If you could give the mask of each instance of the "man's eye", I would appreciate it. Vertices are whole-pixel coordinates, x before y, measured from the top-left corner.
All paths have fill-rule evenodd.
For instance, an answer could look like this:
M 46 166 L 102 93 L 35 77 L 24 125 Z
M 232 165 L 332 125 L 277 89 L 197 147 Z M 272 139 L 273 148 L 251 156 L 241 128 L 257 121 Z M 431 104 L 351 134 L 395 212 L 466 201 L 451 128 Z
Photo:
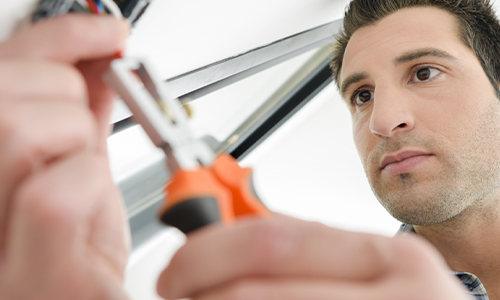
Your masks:
M 416 72 L 412 80 L 412 82 L 420 82 L 428 80 L 434 77 L 440 73 L 440 72 L 438 69 L 430 67 L 425 67 L 416 71 Z
M 368 90 L 360 90 L 354 94 L 352 99 L 354 104 L 357 105 L 362 105 L 372 100 L 373 98 L 373 92 Z

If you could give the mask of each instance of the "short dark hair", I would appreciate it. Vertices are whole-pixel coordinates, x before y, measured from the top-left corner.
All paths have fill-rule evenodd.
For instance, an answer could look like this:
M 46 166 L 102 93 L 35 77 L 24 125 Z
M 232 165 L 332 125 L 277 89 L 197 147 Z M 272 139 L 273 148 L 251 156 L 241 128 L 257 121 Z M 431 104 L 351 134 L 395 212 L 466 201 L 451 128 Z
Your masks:
M 337 37 L 338 42 L 334 46 L 333 59 L 331 65 L 333 76 L 338 86 L 340 85 L 339 78 L 343 62 L 343 57 L 348 43 L 353 34 L 362 27 L 374 24 L 378 21 L 391 14 L 405 8 L 428 6 L 443 9 L 456 17 L 459 25 L 459 34 L 464 43 L 473 51 L 480 61 L 483 69 L 496 91 L 500 99 L 500 92 L 499 86 L 500 80 L 500 24 L 489 0 L 353 0 L 347 8 L 343 22 L 344 27 Z

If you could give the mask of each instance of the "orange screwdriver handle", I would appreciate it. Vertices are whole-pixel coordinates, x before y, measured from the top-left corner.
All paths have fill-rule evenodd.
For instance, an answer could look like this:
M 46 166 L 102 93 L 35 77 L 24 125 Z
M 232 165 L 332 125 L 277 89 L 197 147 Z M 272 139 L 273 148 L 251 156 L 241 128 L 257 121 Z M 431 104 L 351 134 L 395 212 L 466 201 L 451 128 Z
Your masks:
M 216 159 L 211 167 L 211 170 L 215 176 L 232 194 L 232 205 L 235 217 L 247 215 L 270 217 L 271 215 L 270 211 L 269 211 L 258 197 L 253 187 L 252 178 L 252 170 L 249 168 L 242 168 L 233 157 L 226 153 L 221 153 Z
M 175 173 L 166 187 L 166 198 L 163 205 L 159 209 L 160 218 L 165 224 L 176 227 L 186 234 L 211 223 L 220 222 L 224 224 L 231 224 L 234 220 L 234 213 L 232 205 L 230 192 L 215 179 L 212 173 L 207 168 L 202 168 L 192 171 L 181 170 Z

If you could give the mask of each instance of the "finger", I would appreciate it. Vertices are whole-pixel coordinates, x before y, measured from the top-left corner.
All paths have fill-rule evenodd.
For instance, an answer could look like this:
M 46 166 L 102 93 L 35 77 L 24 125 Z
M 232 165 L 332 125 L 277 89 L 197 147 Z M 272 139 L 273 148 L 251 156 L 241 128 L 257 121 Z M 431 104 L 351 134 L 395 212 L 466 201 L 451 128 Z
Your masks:
M 158 284 L 158 290 L 161 295 L 168 298 L 179 298 L 192 296 L 203 290 L 226 283 L 239 278 L 251 276 L 311 276 L 325 278 L 338 278 L 344 280 L 371 280 L 387 272 L 397 264 L 399 251 L 395 252 L 397 240 L 379 236 L 348 232 L 328 227 L 320 224 L 282 218 L 278 219 L 242 221 L 231 227 L 216 226 L 199 231 L 190 236 L 186 245 L 178 251 L 165 271 L 161 274 Z
M 12 212 L 12 225 L 9 229 L 9 240 L 6 253 L 6 271 L 9 275 L 9 280 L 23 282 L 29 291 L 38 291 L 42 295 L 57 290 L 63 295 L 68 295 L 81 287 L 98 285 L 89 274 L 101 275 L 105 278 L 111 278 L 113 283 L 118 286 L 121 282 L 123 265 L 117 274 L 114 255 L 123 256 L 123 241 L 115 241 L 124 237 L 122 224 L 111 224 L 117 230 L 109 230 L 110 226 L 107 222 L 116 223 L 116 214 L 122 214 L 122 209 L 109 214 L 111 206 L 107 206 L 109 193 L 109 179 L 106 161 L 87 153 L 82 153 L 42 169 L 26 180 L 15 196 Z M 109 220 L 102 220 L 101 211 L 107 211 Z M 94 244 L 96 239 L 105 245 Z M 93 235 L 97 232 L 98 236 Z
M 102 257 L 106 258 L 112 277 L 119 279 L 116 283 L 121 285 L 123 284 L 125 268 L 128 261 L 131 244 L 131 239 L 128 219 L 126 213 L 126 209 L 120 192 L 117 186 L 113 182 L 109 168 L 109 164 L 106 157 L 101 157 L 101 164 L 105 171 L 100 171 L 101 180 L 107 183 L 107 187 L 101 198 L 105 200 L 96 209 L 92 221 L 91 226 L 93 230 L 88 240 L 90 247 L 96 250 Z
M 103 75 L 109 68 L 111 59 L 107 58 L 83 62 L 78 64 L 78 67 L 81 71 L 88 85 L 89 101 L 89 106 L 93 113 L 97 121 L 98 129 L 98 147 L 97 151 L 103 155 L 107 154 L 107 138 L 109 135 L 111 130 L 110 119 L 113 107 L 113 102 L 116 97 L 115 93 L 103 81 Z
M 345 232 L 332 229 L 316 223 L 300 222 L 290 219 L 281 218 L 268 220 L 248 220 L 230 227 L 214 227 L 192 234 L 185 245 L 176 254 L 167 268 L 159 278 L 160 294 L 166 297 L 175 298 L 187 297 L 209 288 L 243 277 L 267 275 L 282 276 L 311 276 L 328 277 L 343 276 L 347 279 L 370 279 L 385 269 L 384 261 L 390 249 L 376 250 L 376 247 L 384 248 L 384 244 L 376 242 L 377 238 L 369 239 L 372 244 L 361 245 L 359 240 L 350 238 Z M 345 250 L 364 263 L 350 265 L 346 264 Z M 369 247 L 376 251 L 365 251 Z
M 124 47 L 125 40 L 128 35 L 129 27 L 125 21 L 109 16 L 96 16 L 84 14 L 70 14 L 56 17 L 42 21 L 19 33 L 14 36 L 6 42 L 0 45 L 0 59 L 16 57 L 29 57 L 47 59 L 68 63 L 75 63 L 81 60 L 87 60 L 111 56 Z
M 395 299 L 389 292 L 382 295 L 375 290 L 372 285 L 365 283 L 343 282 L 313 279 L 291 279 L 261 278 L 259 279 L 250 279 L 238 281 L 221 287 L 217 287 L 205 293 L 194 296 L 192 300 L 223 300 L 246 299 L 272 300 L 276 299 L 299 300 L 305 299 L 326 300 L 357 300 L 361 299 L 366 300 L 386 300 Z
M 13 193 L 20 181 L 37 167 L 49 161 L 56 160 L 69 154 L 94 148 L 95 142 L 95 122 L 91 114 L 79 105 L 61 100 L 49 100 L 38 99 L 31 101 L 21 101 L 17 103 L 0 103 L 0 154 L 0 221 L 0 253 L 3 248 L 7 219 L 9 215 L 9 207 Z
M 0 101 L 15 101 L 23 99 L 55 99 L 74 102 L 83 104 L 87 104 L 87 88 L 85 80 L 80 72 L 76 69 L 68 65 L 60 63 L 48 62 L 43 60 L 29 59 L 20 59 L 14 58 L 0 63 Z
M 305 299 L 326 300 L 402 300 L 436 300 L 451 299 L 456 300 L 460 299 L 465 300 L 470 299 L 465 290 L 451 275 L 440 272 L 441 278 L 436 278 L 435 274 L 421 273 L 416 273 L 411 276 L 389 277 L 374 281 L 343 281 L 312 278 L 256 278 L 237 281 L 194 296 L 192 300 L 223 300 L 246 299 L 272 300 L 276 299 L 299 300 Z
M 118 285 L 114 282 L 109 280 L 109 278 L 106 277 L 102 278 L 95 278 L 95 281 L 100 285 L 95 293 L 91 294 L 89 297 L 83 299 L 100 300 L 130 300 L 127 294 L 123 288 L 123 284 L 118 284 Z

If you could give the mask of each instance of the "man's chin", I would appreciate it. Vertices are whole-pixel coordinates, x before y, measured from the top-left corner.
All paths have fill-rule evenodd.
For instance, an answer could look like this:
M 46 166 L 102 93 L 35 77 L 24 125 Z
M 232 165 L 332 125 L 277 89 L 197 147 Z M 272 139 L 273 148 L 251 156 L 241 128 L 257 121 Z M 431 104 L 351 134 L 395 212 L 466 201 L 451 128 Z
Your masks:
M 440 223 L 450 219 L 460 213 L 460 209 L 458 207 L 441 202 L 437 199 L 420 199 L 417 197 L 412 198 L 405 198 L 406 200 L 393 201 L 379 200 L 388 212 L 396 219 L 406 224 L 422 226 L 428 226 Z

